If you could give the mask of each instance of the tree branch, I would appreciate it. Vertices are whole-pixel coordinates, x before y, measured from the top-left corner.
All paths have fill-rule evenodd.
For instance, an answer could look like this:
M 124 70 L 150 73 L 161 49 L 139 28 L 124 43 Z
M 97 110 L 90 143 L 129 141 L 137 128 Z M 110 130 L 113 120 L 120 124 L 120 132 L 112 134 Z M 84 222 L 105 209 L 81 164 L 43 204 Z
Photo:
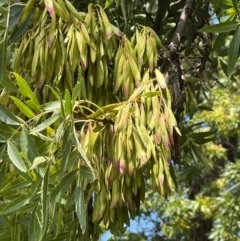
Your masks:
M 182 37 L 184 33 L 187 22 L 192 11 L 193 0 L 186 0 L 185 4 L 182 10 L 179 21 L 176 28 L 175 32 L 168 47 L 170 54 L 171 63 L 172 63 L 174 68 L 173 81 L 174 98 L 173 103 L 173 109 L 175 117 L 178 123 L 179 123 L 181 118 L 180 117 L 184 109 L 185 95 L 185 89 L 184 72 L 181 66 L 179 54 L 178 52 Z M 173 140 L 174 138 L 174 147 L 172 151 L 171 152 L 172 158 L 176 164 L 179 161 L 181 152 L 180 147 L 180 142 L 178 134 L 174 130 Z
M 178 22 L 176 30 L 168 47 L 168 48 L 170 51 L 171 52 L 176 52 L 180 44 L 181 40 L 182 37 L 188 20 L 189 16 L 190 15 L 192 11 L 192 7 L 193 3 L 194 0 L 186 0 L 184 7 L 182 10 L 179 22 Z

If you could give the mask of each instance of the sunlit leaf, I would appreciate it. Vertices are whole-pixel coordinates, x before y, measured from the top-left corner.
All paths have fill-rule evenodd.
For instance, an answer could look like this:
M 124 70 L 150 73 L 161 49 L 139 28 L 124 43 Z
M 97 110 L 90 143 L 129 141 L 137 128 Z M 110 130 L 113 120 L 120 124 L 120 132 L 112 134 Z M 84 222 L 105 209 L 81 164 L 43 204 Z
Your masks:
M 52 102 L 46 103 L 41 106 L 41 108 L 45 111 L 55 111 L 56 109 L 60 109 L 61 105 L 61 102 L 59 101 L 54 101 Z
M 22 113 L 27 117 L 32 118 L 36 115 L 31 111 L 31 109 L 27 108 L 29 107 L 25 105 L 22 101 L 17 98 L 13 96 L 11 96 L 11 98 L 21 112 Z
M 60 113 L 56 114 L 52 116 L 37 126 L 30 131 L 35 132 L 39 132 L 45 129 L 55 122 L 58 118 L 59 120 L 60 114 L 58 114 Z
M 16 147 L 13 143 L 9 141 L 7 145 L 7 149 L 8 155 L 13 164 L 21 171 L 24 172 L 26 172 L 26 167 L 23 160 L 20 155 L 19 152 Z
M 39 103 L 35 95 L 32 91 L 29 85 L 28 84 L 21 76 L 16 73 L 14 73 L 14 75 L 15 77 L 21 93 L 24 97 L 27 97 L 31 100 L 26 101 L 25 103 L 31 108 L 37 111 L 39 111 L 40 104 Z
M 218 33 L 229 32 L 233 30 L 236 30 L 240 23 L 238 22 L 232 21 L 228 21 L 230 22 L 225 22 L 216 24 L 209 26 L 203 28 L 198 31 L 201 32 Z
M 38 156 L 40 157 L 36 157 L 33 162 L 32 167 L 31 165 L 30 170 L 34 169 L 35 168 L 39 165 L 48 161 L 49 161 L 49 158 L 44 156 Z
M 33 162 L 36 157 L 39 156 L 37 149 L 34 142 L 31 137 L 28 133 L 25 127 L 23 127 L 20 136 L 20 141 L 21 149 L 25 157 L 26 158 L 30 161 Z

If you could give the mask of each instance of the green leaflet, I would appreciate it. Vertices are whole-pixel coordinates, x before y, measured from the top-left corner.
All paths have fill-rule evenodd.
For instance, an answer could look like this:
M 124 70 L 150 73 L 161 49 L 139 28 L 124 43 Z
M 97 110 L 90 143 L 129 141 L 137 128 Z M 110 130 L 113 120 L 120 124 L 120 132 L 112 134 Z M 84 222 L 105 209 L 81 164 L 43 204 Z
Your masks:
M 56 235 L 54 234 L 48 237 L 43 239 L 42 241 L 58 241 L 69 240 L 68 237 L 69 239 L 70 233 L 68 232 L 63 232 L 65 233 L 60 233 L 56 238 Z
M 39 112 L 39 107 L 40 105 L 35 95 L 30 88 L 28 84 L 21 76 L 16 73 L 14 73 L 14 75 L 16 79 L 17 83 L 19 87 L 20 93 L 25 97 L 29 98 L 31 100 L 26 101 L 26 105 L 27 104 L 29 108 L 35 110 Z
M 29 241 L 41 241 L 43 237 L 44 234 L 43 229 L 42 223 L 43 216 L 41 211 L 42 207 L 38 202 L 35 208 L 32 213 L 31 218 L 29 229 Z
M 22 101 L 17 98 L 13 96 L 10 96 L 10 97 L 14 102 L 15 104 L 21 112 L 22 113 L 27 117 L 31 118 L 35 117 L 35 115 L 28 106 L 25 105 Z
M 23 127 L 20 136 L 20 141 L 21 149 L 23 153 L 25 158 L 28 159 L 32 164 L 34 160 L 37 156 L 39 156 L 37 149 L 33 140 L 29 134 L 28 133 L 25 127 Z
M 5 154 L 6 146 L 5 144 L 1 146 L 0 149 L 0 158 L 1 160 L 4 154 Z
M 0 120 L 5 123 L 11 125 L 20 125 L 23 120 L 16 116 L 8 109 L 0 103 Z
M 10 1 L 5 1 L 0 5 L 1 21 L 2 26 L 3 34 L 1 30 L 0 41 L 0 79 L 0 85 L 1 83 L 3 78 L 4 78 L 6 66 L 7 48 L 8 38 L 8 34 L 9 16 L 9 11 L 8 12 L 7 8 L 4 8 L 1 6 L 8 3 L 8 8 L 9 10 L 10 3 Z
M 228 21 L 230 22 L 225 22 L 209 26 L 203 28 L 198 31 L 201 32 L 209 32 L 218 33 L 229 32 L 236 29 L 238 27 L 240 23 L 235 21 Z
M 234 69 L 239 55 L 240 39 L 240 28 L 237 28 L 236 32 L 235 32 L 229 47 L 228 60 L 228 76 L 230 77 Z
M 72 109 L 71 96 L 69 90 L 66 90 L 65 95 L 65 100 L 64 105 L 65 109 L 65 113 L 69 115 L 72 115 Z
M 31 184 L 30 180 L 27 180 L 21 177 L 17 177 L 19 178 L 15 178 L 11 181 L 7 182 L 5 186 L 4 185 L 0 191 L 1 195 L 5 193 L 5 194 L 10 193 L 14 191 L 16 191 L 22 188 L 29 186 Z
M 76 101 L 76 100 L 79 96 L 82 90 L 81 88 L 81 84 L 80 81 L 77 81 L 77 82 L 73 89 L 72 96 L 72 100 L 75 101 Z M 83 79 L 82 76 L 81 78 Z
M 75 127 L 73 127 L 73 131 L 72 138 L 73 143 L 75 144 L 79 153 L 81 157 L 86 163 L 90 169 L 95 179 L 95 177 L 94 171 L 91 164 L 83 150 L 83 149 L 78 139 L 76 132 Z
M 223 33 L 219 33 L 219 34 L 216 39 L 213 46 L 212 51 L 218 50 L 222 45 L 224 41 L 225 41 L 229 34 L 230 33 L 227 32 Z
M 239 15 L 238 3 L 239 5 L 238 0 L 232 0 L 233 5 L 236 12 L 239 18 L 240 13 Z
M 85 233 L 87 224 L 86 221 L 86 210 L 84 194 L 82 186 L 82 181 L 80 176 L 79 175 L 77 182 L 77 184 L 75 196 L 75 209 L 82 231 L 83 235 Z
M 50 166 L 48 164 L 43 180 L 42 179 L 41 191 L 40 200 L 42 207 L 42 211 L 41 209 L 42 215 L 42 222 L 43 232 L 45 232 L 47 227 L 48 215 L 48 211 L 47 209 L 48 205 L 47 200 L 48 202 L 48 194 L 47 196 L 48 191 L 49 175 Z
M 21 12 L 18 24 L 18 26 L 21 26 L 26 20 L 30 14 L 33 10 L 33 5 L 34 7 L 35 0 L 31 0 L 27 1 L 27 2 L 22 12 Z
M 6 171 L 7 163 L 6 161 L 2 161 L 0 164 L 0 188 L 1 188 L 4 181 Z M 0 160 L 1 158 L 2 151 L 5 151 L 6 146 L 4 145 L 1 151 L 1 147 L 0 149 Z
M 48 119 L 37 126 L 30 131 L 34 132 L 40 132 L 48 127 L 52 124 L 58 119 L 59 119 L 60 115 L 59 113 L 57 114 L 56 114 L 52 116 Z
M 8 141 L 10 138 L 19 133 L 18 131 L 3 123 L 0 123 L 0 143 L 2 143 Z M 1 160 L 1 156 L 0 158 Z
M 0 214 L 1 215 L 10 213 L 20 209 L 22 207 L 29 203 L 29 198 L 27 194 L 23 195 L 21 195 L 17 198 L 15 199 L 11 202 L 7 204 L 6 205 L 1 211 Z
M 72 146 L 71 133 L 71 125 L 68 125 L 65 131 L 64 132 L 63 137 L 62 154 L 62 159 L 60 175 L 62 176 L 66 170 L 67 163 L 69 162 L 69 158 L 71 153 Z
M 49 158 L 44 156 L 38 156 L 40 157 L 36 157 L 34 160 L 32 165 L 29 170 L 31 170 L 35 168 L 42 163 L 49 161 Z
M 61 180 L 58 184 L 52 191 L 50 197 L 50 203 L 53 204 L 54 204 L 60 201 L 62 195 L 66 190 L 70 188 L 70 186 L 75 179 L 78 172 L 78 170 L 76 169 L 66 174 Z
M 26 172 L 26 167 L 23 160 L 20 155 L 16 147 L 12 142 L 8 142 L 7 147 L 7 152 L 9 157 L 12 162 L 20 171 L 25 172 Z
M 125 0 L 121 0 L 120 5 L 121 5 L 121 9 L 122 11 L 125 24 L 125 29 L 127 26 L 127 20 L 126 11 L 126 7 Z
M 92 170 L 87 166 L 85 166 L 81 165 L 80 168 L 80 173 L 81 177 L 91 180 L 94 180 L 95 176 L 94 174 L 93 176 Z
M 17 88 L 11 79 L 6 75 L 4 75 L 2 81 L 2 83 L 0 80 L 0 84 L 8 90 L 9 90 L 16 93 L 18 90 Z
M 49 102 L 42 105 L 41 107 L 43 110 L 44 111 L 53 111 L 57 109 L 60 109 L 61 105 L 61 102 L 59 101 L 52 101 L 54 102 Z

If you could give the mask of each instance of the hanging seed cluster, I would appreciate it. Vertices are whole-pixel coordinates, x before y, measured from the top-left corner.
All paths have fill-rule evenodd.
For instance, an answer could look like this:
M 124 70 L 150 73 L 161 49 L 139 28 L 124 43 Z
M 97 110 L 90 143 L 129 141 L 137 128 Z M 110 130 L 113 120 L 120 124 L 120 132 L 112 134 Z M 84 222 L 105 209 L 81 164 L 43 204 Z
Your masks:
M 21 40 L 20 46 L 15 54 L 14 67 L 15 71 L 31 76 L 34 81 L 35 92 L 41 100 L 45 101 L 50 98 L 45 85 L 56 86 L 63 92 L 67 89 L 72 91 L 77 82 L 81 86 L 79 96 L 102 107 L 102 111 L 96 111 L 88 116 L 88 121 L 80 134 L 81 142 L 85 152 L 98 174 L 98 179 L 91 183 L 86 181 L 85 186 L 86 197 L 93 209 L 90 219 L 94 224 L 103 221 L 105 226 L 113 232 L 124 231 L 124 224 L 129 225 L 129 218 L 134 218 L 145 195 L 145 184 L 148 180 L 152 180 L 153 188 L 166 196 L 175 188 L 169 170 L 169 165 L 171 160 L 170 149 L 173 142 L 173 130 L 177 124 L 171 109 L 171 98 L 162 73 L 157 69 L 158 49 L 163 47 L 157 35 L 150 28 L 144 27 L 135 33 L 131 41 L 117 28 L 110 23 L 106 14 L 100 6 L 89 5 L 88 14 L 80 13 L 73 7 L 69 1 L 53 1 L 56 14 L 50 19 L 46 10 L 36 9 L 33 16 L 34 27 L 25 34 Z

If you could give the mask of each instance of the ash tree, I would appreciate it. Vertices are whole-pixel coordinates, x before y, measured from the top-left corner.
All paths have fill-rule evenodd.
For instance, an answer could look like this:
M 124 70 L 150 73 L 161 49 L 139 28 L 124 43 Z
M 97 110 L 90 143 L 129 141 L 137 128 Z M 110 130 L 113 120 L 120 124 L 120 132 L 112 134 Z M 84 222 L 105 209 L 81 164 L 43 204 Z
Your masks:
M 40 1 L 30 0 L 26 2 L 2 1 L 0 7 L 0 56 L 1 60 L 0 79 L 1 90 L 0 103 L 0 191 L 1 199 L 0 212 L 1 222 L 0 229 L 2 240 L 98 240 L 103 230 L 110 230 L 115 237 L 121 236 L 134 218 L 142 211 L 151 210 L 156 199 L 150 199 L 151 206 L 140 211 L 140 205 L 145 203 L 145 196 L 152 192 L 159 194 L 166 217 L 160 230 L 166 237 L 180 239 L 186 234 L 186 238 L 207 237 L 217 240 L 226 236 L 217 229 L 217 215 L 212 216 L 208 213 L 219 209 L 207 209 L 207 200 L 214 208 L 217 200 L 202 196 L 204 185 L 199 184 L 202 178 L 213 183 L 225 179 L 220 190 L 236 184 L 238 177 L 234 176 L 228 183 L 223 168 L 228 168 L 227 160 L 232 163 L 236 171 L 238 139 L 237 107 L 226 101 L 225 110 L 231 114 L 225 129 L 218 114 L 223 112 L 219 105 L 222 96 L 233 94 L 232 100 L 238 101 L 237 92 L 239 88 L 238 73 L 239 33 L 239 13 L 237 1 L 123 1 L 86 1 L 50 0 Z M 196 219 L 195 233 L 188 232 L 194 228 L 180 217 L 175 223 L 170 217 L 182 211 L 189 223 Z M 186 188 L 190 189 L 187 201 L 177 198 L 187 192 Z M 172 202 L 183 203 L 178 211 Z M 217 142 L 219 148 L 211 153 L 210 147 L 214 148 Z M 211 224 L 201 229 L 211 219 Z M 215 117 L 211 110 L 217 110 Z M 233 230 L 232 237 L 236 236 Z M 212 189 L 208 186 L 210 194 Z

